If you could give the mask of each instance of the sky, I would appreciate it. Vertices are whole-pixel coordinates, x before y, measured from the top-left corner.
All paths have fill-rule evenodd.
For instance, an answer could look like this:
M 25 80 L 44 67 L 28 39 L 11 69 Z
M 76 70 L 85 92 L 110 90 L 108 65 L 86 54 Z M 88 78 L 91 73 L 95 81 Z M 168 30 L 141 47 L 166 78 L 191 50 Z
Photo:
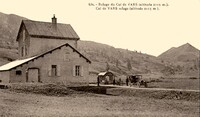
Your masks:
M 55 14 L 59 23 L 71 24 L 72 26 L 79 36 L 81 40 L 94 41 L 100 43 L 107 44 L 117 48 L 121 48 L 130 50 L 134 51 L 138 51 L 156 56 L 173 47 L 177 47 L 182 45 L 186 43 L 189 43 L 200 50 L 200 0 L 0 0 L 0 12 L 8 14 L 14 14 L 25 17 L 32 20 L 41 21 L 51 22 L 51 19 L 54 13 Z M 107 10 L 99 10 L 99 3 L 109 4 L 120 5 L 131 3 L 137 3 L 138 6 L 140 3 L 151 4 L 166 4 L 170 5 L 166 7 L 159 7 L 159 10 L 151 11 L 153 10 L 119 10 L 122 6 L 117 6 L 118 10 L 108 10 L 108 7 L 102 6 L 100 7 L 106 7 Z M 89 6 L 90 2 L 91 3 L 98 6 Z M 147 8 L 149 6 L 140 6 L 143 8 Z M 124 6 L 128 8 L 132 6 Z

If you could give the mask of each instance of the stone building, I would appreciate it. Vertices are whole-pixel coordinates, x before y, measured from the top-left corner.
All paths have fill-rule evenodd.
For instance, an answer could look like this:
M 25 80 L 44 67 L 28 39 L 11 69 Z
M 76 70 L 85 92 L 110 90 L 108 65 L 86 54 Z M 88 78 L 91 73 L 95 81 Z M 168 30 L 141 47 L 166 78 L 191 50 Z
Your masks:
M 15 61 L 9 63 L 0 67 L 0 81 L 5 83 L 22 82 L 34 82 L 51 83 L 60 82 L 71 85 L 76 84 L 88 84 L 89 64 L 92 62 L 88 59 L 77 50 L 77 42 L 80 38 L 69 24 L 65 24 L 57 23 L 57 18 L 56 20 L 55 15 L 52 19 L 52 22 L 43 22 L 27 20 L 23 20 L 20 26 L 17 37 L 19 57 L 19 59 Z

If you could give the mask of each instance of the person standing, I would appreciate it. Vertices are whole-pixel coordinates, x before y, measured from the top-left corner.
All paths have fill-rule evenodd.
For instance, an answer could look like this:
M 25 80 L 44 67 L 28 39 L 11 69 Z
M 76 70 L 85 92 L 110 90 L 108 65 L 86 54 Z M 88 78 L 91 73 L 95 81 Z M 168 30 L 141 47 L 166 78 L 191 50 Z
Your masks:
M 114 86 L 116 83 L 114 78 L 113 83 Z
M 122 81 L 120 77 L 119 79 L 119 85 L 123 84 L 122 83 Z
M 97 80 L 97 86 L 99 86 L 100 80 L 98 75 Z
M 129 81 L 127 76 L 126 81 L 126 85 L 128 86 Z

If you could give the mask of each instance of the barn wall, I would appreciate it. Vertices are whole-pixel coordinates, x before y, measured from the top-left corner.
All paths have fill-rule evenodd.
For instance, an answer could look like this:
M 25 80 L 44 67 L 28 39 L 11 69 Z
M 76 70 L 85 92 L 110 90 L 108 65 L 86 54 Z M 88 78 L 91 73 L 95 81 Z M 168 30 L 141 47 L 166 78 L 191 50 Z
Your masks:
M 10 72 L 8 71 L 4 71 L 0 72 L 0 77 L 1 83 L 9 83 L 10 77 Z
M 29 50 L 29 54 L 30 52 L 29 56 L 31 56 L 39 54 L 43 52 L 45 52 L 49 50 L 57 47 L 66 43 L 69 43 L 71 46 L 76 47 L 76 40 L 72 40 L 60 39 L 53 39 L 37 38 L 32 38 L 31 36 L 30 42 L 31 44 Z

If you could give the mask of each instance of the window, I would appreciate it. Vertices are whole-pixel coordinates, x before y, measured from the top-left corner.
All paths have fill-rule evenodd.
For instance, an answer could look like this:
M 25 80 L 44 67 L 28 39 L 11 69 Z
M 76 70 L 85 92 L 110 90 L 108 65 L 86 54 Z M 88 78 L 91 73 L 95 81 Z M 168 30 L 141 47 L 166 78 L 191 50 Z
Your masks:
M 21 54 L 22 57 L 27 55 L 28 53 L 27 54 L 27 49 L 25 41 L 26 37 L 26 33 L 24 29 L 22 32 L 22 41 Z
M 83 66 L 77 65 L 76 64 L 73 68 L 73 76 L 83 76 Z
M 27 51 L 27 47 L 25 45 L 25 55 L 28 55 Z
M 22 36 L 23 40 L 23 44 L 25 42 L 25 38 L 26 34 L 25 36 L 25 30 L 23 30 L 23 38 Z
M 21 50 L 21 55 L 23 58 L 24 52 L 24 47 L 22 47 Z
M 16 75 L 21 75 L 22 73 L 22 71 L 21 70 L 17 70 L 16 73 Z
M 49 68 L 48 72 L 49 76 L 53 76 L 52 77 L 56 76 L 60 76 L 60 65 L 50 65 Z
M 25 45 L 22 47 L 21 48 L 21 55 L 22 57 L 28 54 L 27 51 L 27 49 Z
M 80 76 L 80 66 L 75 66 L 75 76 Z
M 52 72 L 51 70 L 52 73 L 52 76 L 57 76 L 57 65 L 52 65 L 52 70 L 51 68 Z

